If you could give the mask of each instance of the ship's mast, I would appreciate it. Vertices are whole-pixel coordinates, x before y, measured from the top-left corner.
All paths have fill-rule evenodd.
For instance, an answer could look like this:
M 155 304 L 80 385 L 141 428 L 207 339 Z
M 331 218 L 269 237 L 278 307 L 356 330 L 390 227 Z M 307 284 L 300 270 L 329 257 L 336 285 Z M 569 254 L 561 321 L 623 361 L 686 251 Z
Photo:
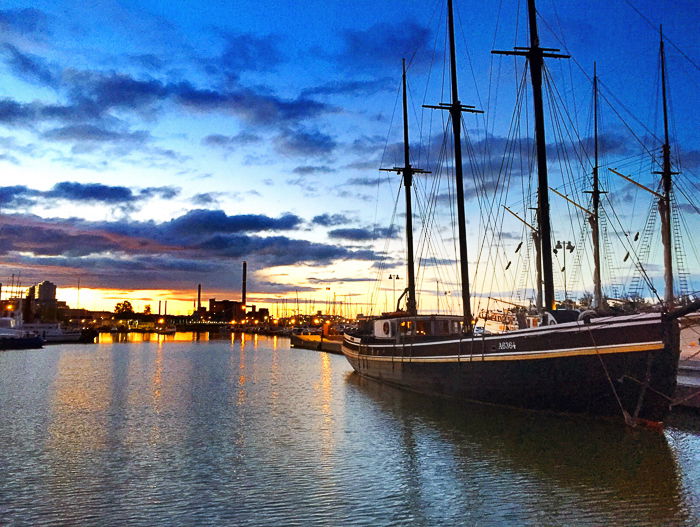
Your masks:
M 544 310 L 552 310 L 555 306 L 552 258 L 550 214 L 548 187 L 548 181 L 544 116 L 544 108 L 542 90 L 542 74 L 544 58 L 569 58 L 569 56 L 555 53 L 559 49 L 543 48 L 539 46 L 535 0 L 528 0 L 528 9 L 530 40 L 530 48 L 515 47 L 515 51 L 495 51 L 491 53 L 509 55 L 521 55 L 527 57 L 530 70 L 533 93 L 533 101 L 535 124 L 535 134 L 538 174 L 538 200 L 537 215 L 544 290 Z
M 592 201 L 593 207 L 593 215 L 591 219 L 593 245 L 594 267 L 593 279 L 594 283 L 594 302 L 593 307 L 599 310 L 602 306 L 602 293 L 601 276 L 600 253 L 599 214 L 600 201 L 599 176 L 598 113 L 598 81 L 595 62 L 594 65 L 594 75 L 593 79 L 594 97 L 594 156 L 593 179 Z
M 412 181 L 412 169 L 410 164 L 409 147 L 408 122 L 407 93 L 407 89 L 405 59 L 402 60 L 403 113 L 404 153 L 404 166 L 403 177 L 405 189 L 406 225 L 407 251 L 408 285 L 407 312 L 409 316 L 415 316 L 417 312 L 415 285 L 412 215 L 411 191 Z
M 667 102 L 665 61 L 664 44 L 662 30 L 660 27 L 660 54 L 664 134 L 664 143 L 662 147 L 662 171 L 654 173 L 661 174 L 662 194 L 658 204 L 661 221 L 661 232 L 664 251 L 664 275 L 665 289 L 664 302 L 667 309 L 671 308 L 673 303 L 672 237 L 671 228 L 671 203 L 672 175 L 676 174 L 671 168 Z
M 437 106 L 428 105 L 424 107 L 448 110 L 452 121 L 455 174 L 458 221 L 458 233 L 460 256 L 460 274 L 462 286 L 463 324 L 466 332 L 471 332 L 473 319 L 471 309 L 466 232 L 466 222 L 464 201 L 463 171 L 461 145 L 461 112 L 483 113 L 483 111 L 475 110 L 473 106 L 462 105 L 459 99 L 456 66 L 456 61 L 453 8 L 453 0 L 448 0 L 448 29 L 450 49 L 451 95 L 451 104 L 441 103 Z
M 411 191 L 413 174 L 420 173 L 430 173 L 424 170 L 413 168 L 410 163 L 410 158 L 408 124 L 407 88 L 405 59 L 402 59 L 403 115 L 404 162 L 404 166 L 391 169 L 380 169 L 387 171 L 395 171 L 403 175 L 403 182 L 405 189 L 405 197 L 406 221 L 405 225 L 407 246 L 407 271 L 408 275 L 407 302 L 407 314 L 414 317 L 417 313 L 417 305 L 415 287 L 414 252 L 413 245 L 412 204 Z

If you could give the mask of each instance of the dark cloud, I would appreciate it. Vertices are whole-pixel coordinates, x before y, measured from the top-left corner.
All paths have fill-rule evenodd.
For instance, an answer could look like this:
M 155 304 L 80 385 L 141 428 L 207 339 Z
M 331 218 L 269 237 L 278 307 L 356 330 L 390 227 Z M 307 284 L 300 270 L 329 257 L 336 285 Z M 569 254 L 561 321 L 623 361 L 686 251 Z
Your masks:
M 370 250 L 357 250 L 334 244 L 314 243 L 281 235 L 261 236 L 242 231 L 284 230 L 298 224 L 300 220 L 290 214 L 277 219 L 260 216 L 228 216 L 222 211 L 209 216 L 205 211 L 195 211 L 166 223 L 122 221 L 108 222 L 90 222 L 80 219 L 46 219 L 25 215 L 5 215 L 3 228 L 0 232 L 0 251 L 6 262 L 31 265 L 35 268 L 51 266 L 53 275 L 61 274 L 61 269 L 82 269 L 81 274 L 95 286 L 110 287 L 144 287 L 179 288 L 192 283 L 194 275 L 208 275 L 219 285 L 232 283 L 231 259 L 253 259 L 258 266 L 307 264 L 325 265 L 341 259 L 371 260 L 377 256 Z
M 109 186 L 97 183 L 59 182 L 47 191 L 39 191 L 23 186 L 16 186 L 0 187 L 0 205 L 9 208 L 25 208 L 36 204 L 47 199 L 59 199 L 79 203 L 101 203 L 112 205 L 134 206 L 138 202 L 154 198 L 171 199 L 179 195 L 179 189 L 172 187 L 149 187 L 136 192 L 126 187 L 118 186 Z
M 0 205 L 4 208 L 28 207 L 34 203 L 34 198 L 40 195 L 40 192 L 35 190 L 30 189 L 25 186 L 20 185 L 16 186 L 0 187 Z
M 373 178 L 367 177 L 357 177 L 355 178 L 350 178 L 346 183 L 347 185 L 354 186 L 376 186 L 386 181 L 384 178 L 378 177 Z
M 275 147 L 282 153 L 293 156 L 307 156 L 316 157 L 330 154 L 338 144 L 332 137 L 317 130 L 297 129 L 284 129 L 275 139 Z
M 301 175 L 307 175 L 321 173 L 331 173 L 337 171 L 329 166 L 315 166 L 306 165 L 293 168 L 293 173 Z
M 277 97 L 264 88 L 254 88 L 239 87 L 227 90 L 196 87 L 187 81 L 167 83 L 152 79 L 137 79 L 127 74 L 84 71 L 70 71 L 63 74 L 60 88 L 67 94 L 68 104 L 20 103 L 8 98 L 0 100 L 0 122 L 27 126 L 44 121 L 54 121 L 95 125 L 106 119 L 111 110 L 125 110 L 141 113 L 153 113 L 164 101 L 172 101 L 189 110 L 201 112 L 226 112 L 235 115 L 248 124 L 266 127 L 281 127 L 337 111 L 334 107 L 307 97 L 288 99 Z M 53 78 L 49 72 L 40 70 L 38 60 L 22 65 L 27 71 L 32 70 L 34 77 L 53 82 Z
M 202 140 L 202 144 L 209 146 L 221 148 L 228 150 L 234 150 L 241 146 L 246 146 L 262 142 L 262 138 L 256 134 L 248 132 L 241 132 L 233 136 L 228 136 L 217 134 L 208 135 Z
M 499 238 L 505 240 L 520 240 L 523 238 L 521 234 L 520 233 L 516 233 L 504 231 L 500 231 Z
M 34 112 L 30 105 L 22 104 L 10 99 L 6 98 L 1 100 L 0 101 L 0 122 L 10 124 L 25 124 L 28 119 L 34 119 Z
M 345 283 L 368 282 L 373 282 L 377 279 L 368 277 L 356 278 L 351 277 L 331 278 L 327 278 L 307 277 L 306 279 L 309 283 L 318 284 L 331 284 L 335 283 L 340 284 Z
M 43 12 L 34 8 L 22 8 L 18 9 L 12 9 L 0 10 L 0 33 L 5 34 L 11 32 L 15 32 L 24 35 L 36 35 L 43 36 L 49 34 L 48 16 Z
M 180 194 L 180 189 L 175 187 L 169 186 L 162 187 L 151 187 L 145 188 L 139 191 L 139 198 L 149 199 L 155 197 L 166 200 L 172 199 L 176 197 Z
M 136 198 L 130 188 L 109 186 L 97 183 L 84 184 L 73 182 L 62 182 L 56 184 L 51 190 L 44 194 L 46 197 L 64 199 L 72 201 L 87 201 L 109 203 L 109 204 L 128 203 L 132 202 Z
M 158 71 L 163 69 L 166 65 L 166 61 L 159 57 L 153 54 L 136 54 L 127 56 L 128 59 L 135 64 L 149 71 Z
M 257 91 L 250 88 L 242 88 L 230 91 L 222 91 L 210 89 L 198 89 L 185 81 L 173 86 L 169 86 L 169 91 L 178 103 L 193 110 L 206 112 L 217 111 L 230 112 L 250 124 L 260 126 L 273 126 L 306 120 L 323 114 L 337 111 L 334 107 L 308 98 L 283 99 L 263 91 Z
M 211 75 L 221 72 L 230 79 L 238 79 L 241 73 L 248 71 L 270 71 L 285 60 L 284 56 L 279 47 L 280 37 L 273 35 L 260 36 L 249 33 L 234 34 L 230 33 L 222 33 L 225 41 L 225 47 L 220 57 L 207 62 L 207 70 Z
M 350 68 L 363 71 L 388 68 L 396 69 L 406 55 L 407 51 L 414 56 L 414 63 L 424 63 L 431 58 L 431 38 L 430 31 L 425 27 L 413 21 L 404 21 L 391 24 L 387 23 L 377 24 L 365 30 L 348 30 L 343 33 L 343 51 L 335 58 L 343 64 Z
M 200 193 L 195 195 L 191 198 L 191 202 L 196 205 L 202 206 L 216 204 L 218 201 L 214 193 Z
M 682 166 L 691 169 L 696 169 L 700 167 L 700 150 L 688 150 L 681 153 Z
M 386 148 L 386 138 L 379 136 L 363 136 L 353 140 L 347 149 L 351 152 L 364 157 L 380 154 Z
M 13 73 L 18 77 L 41 85 L 45 85 L 55 87 L 58 82 L 58 75 L 53 67 L 48 65 L 44 60 L 39 57 L 25 53 L 20 52 L 16 47 L 10 44 L 4 44 L 0 49 L 5 58 L 8 65 Z
M 82 124 L 78 125 L 72 125 L 49 130 L 43 134 L 43 138 L 56 141 L 81 142 L 86 141 L 100 143 L 144 143 L 149 139 L 150 134 L 144 131 L 126 132 L 119 132 L 106 129 L 102 127 L 89 124 Z
M 278 218 L 273 218 L 263 215 L 255 215 L 251 214 L 245 215 L 228 216 L 225 212 L 218 210 L 197 209 L 188 212 L 184 215 L 163 224 L 161 229 L 170 234 L 193 236 L 200 236 L 205 234 L 220 233 L 255 232 L 278 230 L 294 230 L 302 224 L 302 219 L 292 214 L 286 214 Z
M 326 265 L 335 260 L 349 258 L 358 258 L 365 259 L 370 253 L 366 251 L 360 252 L 350 250 L 340 246 L 322 244 L 279 236 L 268 237 L 264 238 L 244 235 L 217 235 L 201 243 L 197 248 L 212 252 L 218 255 L 233 258 L 254 257 L 256 261 L 275 266 L 283 265 L 306 264 Z
M 392 228 L 342 228 L 340 229 L 335 229 L 328 232 L 330 238 L 351 240 L 354 241 L 368 241 L 385 238 L 396 234 L 396 229 Z
M 125 74 L 103 74 L 92 72 L 78 72 L 69 77 L 71 96 L 74 101 L 88 100 L 102 111 L 113 108 L 143 109 L 169 96 L 169 87 L 156 80 L 139 80 Z
M 689 214 L 700 214 L 700 208 L 696 205 L 689 203 L 680 203 L 682 204 L 678 204 L 678 208 L 683 212 Z
M 345 216 L 341 214 L 326 214 L 328 213 L 316 216 L 312 219 L 312 223 L 318 225 L 327 227 L 340 225 L 350 223 L 350 220 Z
M 365 96 L 387 91 L 392 91 L 394 88 L 395 81 L 388 77 L 384 77 L 379 79 L 367 80 L 363 80 L 341 81 L 340 80 L 332 81 L 323 85 L 306 89 L 301 92 L 302 97 L 308 97 L 322 95 L 340 95 Z

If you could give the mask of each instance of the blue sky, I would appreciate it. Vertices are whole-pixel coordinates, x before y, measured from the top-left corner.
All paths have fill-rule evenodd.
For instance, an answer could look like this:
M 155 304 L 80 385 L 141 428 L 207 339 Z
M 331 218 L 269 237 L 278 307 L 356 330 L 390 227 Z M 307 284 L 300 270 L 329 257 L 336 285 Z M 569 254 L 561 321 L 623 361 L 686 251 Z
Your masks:
M 438 145 L 437 117 L 422 112 L 419 105 L 441 101 L 444 33 L 444 2 L 315 2 L 246 1 L 218 2 L 104 1 L 90 2 L 3 2 L 0 16 L 0 167 L 4 176 L 0 190 L 2 278 L 21 273 L 23 284 L 48 278 L 64 289 L 65 298 L 75 306 L 78 278 L 87 307 L 106 307 L 127 296 L 145 304 L 168 298 L 184 312 L 199 282 L 211 297 L 238 298 L 241 260 L 249 261 L 249 291 L 258 303 L 301 295 L 321 301 L 332 291 L 350 302 L 386 302 L 392 285 L 385 281 L 377 293 L 371 285 L 379 269 L 402 271 L 403 251 L 393 224 L 402 223 L 401 211 L 393 211 L 399 180 L 376 169 L 401 163 L 395 156 L 400 135 L 397 101 L 402 56 L 410 60 L 412 141 Z M 604 1 L 558 3 L 540 1 L 542 46 L 565 48 L 575 59 L 551 66 L 552 76 L 563 81 L 562 98 L 582 106 L 572 114 L 585 126 L 589 74 L 595 59 L 609 101 L 619 102 L 629 125 L 650 149 L 658 132 L 658 23 L 667 34 L 673 116 L 673 139 L 685 173 L 693 179 L 699 164 L 697 127 L 700 6 L 693 1 Z M 526 19 L 517 2 L 457 2 L 461 101 L 487 109 L 486 118 L 464 117 L 476 146 L 490 143 L 484 166 L 499 164 L 502 154 L 495 145 L 508 134 L 515 79 L 513 59 L 495 59 L 489 51 L 526 45 Z M 610 155 L 626 159 L 635 140 L 623 137 L 626 129 L 610 110 L 605 121 Z M 503 238 L 517 245 L 521 227 L 505 224 Z M 445 291 L 456 288 L 451 278 L 444 277 Z M 435 286 L 426 284 L 425 307 Z M 641 172 L 640 179 L 651 184 L 653 176 Z M 507 199 L 516 208 L 522 198 Z

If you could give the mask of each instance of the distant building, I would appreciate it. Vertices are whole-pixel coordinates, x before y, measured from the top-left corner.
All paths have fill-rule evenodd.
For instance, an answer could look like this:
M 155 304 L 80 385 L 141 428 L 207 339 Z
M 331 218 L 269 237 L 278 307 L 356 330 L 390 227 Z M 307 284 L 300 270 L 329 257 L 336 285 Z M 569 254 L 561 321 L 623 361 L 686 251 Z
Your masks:
M 211 298 L 213 299 L 209 299 L 209 316 L 211 321 L 226 322 L 230 322 L 233 320 L 239 320 L 245 316 L 245 306 L 242 302 L 227 300 L 218 300 Z
M 56 292 L 57 288 L 55 284 L 49 281 L 42 281 L 36 285 L 35 298 L 38 302 L 51 302 L 56 300 Z

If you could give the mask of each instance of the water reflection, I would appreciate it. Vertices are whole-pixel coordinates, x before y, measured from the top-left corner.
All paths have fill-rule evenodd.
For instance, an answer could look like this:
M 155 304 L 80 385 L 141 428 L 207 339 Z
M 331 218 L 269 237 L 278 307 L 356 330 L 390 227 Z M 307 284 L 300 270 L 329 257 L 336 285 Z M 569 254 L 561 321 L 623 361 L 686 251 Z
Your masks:
M 694 520 L 682 488 L 677 460 L 664 435 L 654 432 L 630 430 L 615 424 L 512 410 L 482 405 L 456 406 L 445 401 L 414 394 L 372 381 L 351 373 L 345 379 L 402 425 L 397 436 L 404 460 L 413 510 L 419 518 L 426 510 L 426 497 L 435 493 L 435 463 L 439 466 L 443 478 L 450 482 L 446 487 L 468 505 L 463 512 L 474 518 L 494 517 L 506 524 L 529 517 L 543 524 L 569 524 L 576 523 L 620 525 L 692 525 Z M 500 501 L 500 506 L 494 509 L 494 500 Z
M 0 525 L 241 525 L 245 526 L 312 525 L 699 525 L 700 438 L 681 429 L 669 431 L 670 444 L 659 434 L 630 432 L 617 426 L 478 406 L 455 409 L 441 402 L 356 378 L 343 357 L 288 347 L 288 340 L 232 334 L 225 339 L 197 341 L 193 333 L 188 341 L 156 340 L 86 346 L 70 345 L 0 354 Z

